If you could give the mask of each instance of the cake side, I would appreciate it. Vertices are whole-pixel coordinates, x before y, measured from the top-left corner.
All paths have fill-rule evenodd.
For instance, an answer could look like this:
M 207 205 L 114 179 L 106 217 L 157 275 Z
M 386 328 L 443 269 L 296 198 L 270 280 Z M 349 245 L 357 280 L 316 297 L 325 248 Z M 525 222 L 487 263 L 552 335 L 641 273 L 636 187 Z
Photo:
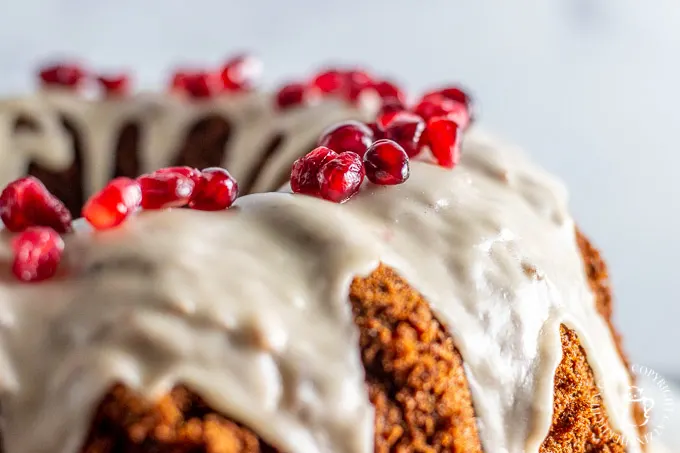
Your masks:
M 123 386 L 115 391 L 138 407 L 166 396 L 182 383 L 216 412 L 227 414 L 283 451 L 371 451 L 375 430 L 394 443 L 442 442 L 462 449 L 484 447 L 486 451 L 538 451 L 550 435 L 558 389 L 555 378 L 566 358 L 586 353 L 613 429 L 631 438 L 631 410 L 625 394 L 631 380 L 588 282 L 562 186 L 521 155 L 473 130 L 465 139 L 463 160 L 454 172 L 414 161 L 412 175 L 404 185 L 393 188 L 366 186 L 344 206 L 286 193 L 242 197 L 229 212 L 208 214 L 181 210 L 142 213 L 115 230 L 67 237 L 67 274 L 45 285 L 27 288 L 8 282 L 2 304 L 3 319 L 13 320 L 2 333 L 5 441 L 7 452 L 74 451 L 81 445 L 102 397 L 118 382 L 141 396 L 129 398 Z M 450 394 L 431 372 L 413 374 L 409 344 L 439 358 L 431 363 L 455 390 Z M 425 389 L 441 402 L 458 400 L 454 415 L 448 402 L 435 406 L 445 432 L 435 432 L 430 400 L 416 401 Z M 123 406 L 115 401 L 102 407 L 115 415 Z M 370 313 L 381 301 L 387 304 L 381 313 Z M 381 391 L 393 380 L 403 387 Z M 588 376 L 578 381 L 589 392 Z M 123 415 L 134 421 L 135 408 Z M 94 443 L 101 428 L 91 429 Z M 371 375 L 379 375 L 371 391 Z M 370 276 L 381 261 L 385 266 Z M 466 376 L 461 380 L 461 357 Z

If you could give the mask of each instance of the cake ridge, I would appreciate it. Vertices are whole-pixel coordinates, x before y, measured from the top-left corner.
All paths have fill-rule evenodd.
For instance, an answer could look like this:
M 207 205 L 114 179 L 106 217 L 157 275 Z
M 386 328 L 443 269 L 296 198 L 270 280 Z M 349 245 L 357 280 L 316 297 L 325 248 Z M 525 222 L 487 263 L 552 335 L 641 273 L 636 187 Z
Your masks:
M 394 268 L 426 298 L 441 321 L 446 325 L 464 359 L 485 451 L 537 451 L 550 426 L 553 375 L 560 358 L 560 323 L 567 320 L 583 339 L 594 373 L 604 381 L 604 398 L 615 428 L 630 433 L 629 407 L 624 397 L 630 380 L 603 320 L 597 315 L 576 245 L 574 225 L 567 211 L 565 187 L 517 154 L 473 127 L 464 140 L 464 159 L 454 172 L 421 162 L 414 162 L 411 179 L 398 188 L 367 186 L 344 206 L 288 193 L 253 195 L 239 199 L 230 212 L 206 214 L 181 210 L 143 213 L 116 230 L 90 235 L 86 233 L 67 239 L 67 255 L 75 272 L 74 280 L 56 280 L 43 288 L 62 300 L 49 303 L 82 306 L 84 312 L 74 311 L 84 321 L 102 321 L 96 305 L 71 297 L 74 289 L 58 294 L 72 282 L 85 295 L 111 296 L 101 284 L 117 285 L 115 295 L 132 294 L 144 306 L 160 306 L 168 318 L 144 312 L 131 320 L 148 341 L 158 340 L 159 356 L 167 348 L 191 363 L 183 344 L 172 337 L 183 330 L 182 322 L 199 325 L 187 342 L 203 341 L 201 323 L 217 323 L 230 334 L 262 322 L 256 331 L 268 333 L 269 352 L 260 352 L 262 375 L 280 377 L 279 388 L 293 379 L 267 366 L 297 365 L 284 368 L 318 378 L 293 401 L 312 411 L 307 417 L 251 394 L 253 409 L 230 399 L 248 398 L 247 391 L 224 394 L 224 384 L 205 386 L 206 377 L 191 374 L 192 365 L 181 362 L 184 378 L 218 409 L 238 418 L 271 443 L 290 451 L 315 452 L 330 451 L 329 444 L 345 446 L 335 451 L 366 452 L 371 448 L 372 410 L 364 389 L 361 364 L 355 344 L 356 332 L 345 300 L 352 277 L 369 274 L 380 262 Z M 154 362 L 142 360 L 112 333 L 104 332 L 104 341 L 110 333 L 117 367 L 94 361 L 95 370 L 129 374 L 118 378 L 152 396 L 167 390 L 177 377 Z M 74 440 L 42 444 L 38 435 L 19 438 L 23 427 L 11 425 L 13 417 L 48 404 L 41 400 L 19 406 L 8 388 L 10 403 L 2 409 L 10 424 L 6 438 L 8 453 L 41 453 L 40 446 L 50 445 L 50 451 L 67 453 Z M 1 301 L 0 314 L 19 320 L 51 314 L 29 313 L 36 300 L 25 300 L 17 284 L 8 284 L 8 297 Z M 235 340 L 226 346 L 239 364 L 224 364 L 217 376 L 240 389 L 249 382 L 231 378 L 233 373 L 250 369 L 237 359 L 242 351 Z M 301 310 L 292 320 L 294 328 L 282 329 L 265 310 L 244 307 L 244 299 L 270 310 Z M 86 404 L 75 400 L 91 410 L 77 411 L 88 415 L 111 382 L 101 378 Z M 3 349 L 15 354 L 17 345 L 12 335 L 14 325 L 0 332 Z M 284 354 L 295 347 L 322 362 L 318 365 Z M 81 439 L 87 426 L 80 425 L 68 435 Z M 7 359 L 18 369 L 24 366 L 16 355 Z M 60 358 L 60 344 L 45 344 Z M 125 257 L 141 265 L 127 271 Z M 316 415 L 319 406 L 331 414 Z M 180 323 L 164 323 L 178 315 Z M 312 317 L 303 310 L 320 310 Z M 312 318 L 320 325 L 307 326 Z

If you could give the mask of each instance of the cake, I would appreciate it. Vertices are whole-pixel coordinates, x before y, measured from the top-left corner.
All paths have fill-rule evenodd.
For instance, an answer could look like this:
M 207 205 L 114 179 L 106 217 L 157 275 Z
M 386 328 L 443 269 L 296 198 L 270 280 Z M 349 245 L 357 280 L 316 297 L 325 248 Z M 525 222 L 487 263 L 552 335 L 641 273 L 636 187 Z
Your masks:
M 0 209 L 7 228 L 0 241 L 0 323 L 0 392 L 3 449 L 4 453 L 297 452 L 307 453 L 430 452 L 643 452 L 638 409 L 627 396 L 633 378 L 612 321 L 612 299 L 605 262 L 569 216 L 565 187 L 516 149 L 476 126 L 436 114 L 415 134 L 413 113 L 383 108 L 377 122 L 360 129 L 387 136 L 357 154 L 333 148 L 338 136 L 323 134 L 320 147 L 291 164 L 283 157 L 237 165 L 239 154 L 262 148 L 240 138 L 227 154 L 248 180 L 248 169 L 258 172 L 252 189 L 275 187 L 283 171 L 293 179 L 278 191 L 235 197 L 235 185 L 227 171 L 188 172 L 170 169 L 174 181 L 198 181 L 191 189 L 205 196 L 209 183 L 219 177 L 229 198 L 218 211 L 184 193 L 183 203 L 194 209 L 178 209 L 179 192 L 173 192 L 172 209 L 149 204 L 141 180 L 119 179 L 106 186 L 116 145 L 112 135 L 102 134 L 90 149 L 102 165 L 85 164 L 85 190 L 94 193 L 72 231 L 64 209 L 41 191 L 42 208 L 59 215 L 50 217 L 23 208 L 19 187 L 43 190 L 32 178 L 10 184 L 0 199 Z M 283 125 L 290 125 L 290 154 L 294 160 L 315 146 L 322 119 L 306 107 L 285 117 L 252 122 L 251 138 L 262 128 L 262 145 Z M 161 166 L 174 163 L 165 150 L 176 149 L 183 130 L 203 114 L 185 106 L 187 112 L 155 129 L 166 146 L 141 145 L 143 159 Z M 60 114 L 86 108 L 80 99 L 49 97 L 20 105 L 42 132 L 59 130 Z M 117 131 L 143 103 L 92 107 L 108 131 Z M 44 144 L 55 145 L 54 167 L 65 168 L 66 145 L 43 133 Z M 114 194 L 117 217 L 104 226 L 93 207 L 105 209 Z M 32 261 L 46 278 L 41 282 L 25 282 L 38 274 L 24 274 L 20 266 Z M 328 103 L 328 117 L 354 114 Z M 29 154 L 20 154 L 12 167 L 17 174 Z M 401 134 L 388 134 L 395 121 L 401 121 Z M 146 176 L 165 183 L 169 173 Z M 33 239 L 33 248 L 21 249 L 22 240 Z M 41 155 L 41 172 L 51 156 Z M 27 135 L 11 143 L 28 145 Z M 118 152 L 122 168 L 129 154 Z M 395 150 L 408 158 L 394 160 Z M 73 197 L 71 209 L 83 202 Z

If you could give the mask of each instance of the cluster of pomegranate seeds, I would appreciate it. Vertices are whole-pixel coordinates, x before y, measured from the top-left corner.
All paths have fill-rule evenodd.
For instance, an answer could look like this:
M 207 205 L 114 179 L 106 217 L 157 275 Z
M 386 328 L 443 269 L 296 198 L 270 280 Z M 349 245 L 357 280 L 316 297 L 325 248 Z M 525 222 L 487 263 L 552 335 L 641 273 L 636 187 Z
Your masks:
M 409 163 L 409 157 L 403 148 L 393 140 L 381 139 L 372 144 L 365 153 L 364 158 L 364 165 L 368 179 L 373 183 L 383 185 L 394 185 L 403 183 L 408 179 L 410 170 Z
M 195 99 L 207 99 L 228 92 L 241 92 L 250 90 L 256 85 L 261 75 L 262 69 L 261 61 L 252 55 L 243 54 L 229 60 L 217 70 L 179 70 L 172 77 L 170 87 L 172 91 L 185 94 L 189 97 Z
M 14 232 L 20 232 L 35 226 L 49 227 L 60 233 L 65 233 L 71 231 L 72 217 L 68 210 L 62 202 L 52 195 L 40 181 L 32 176 L 27 176 L 11 183 L 0 193 L 0 218 L 8 230 Z
M 323 133 L 318 142 L 318 146 L 323 146 L 335 150 L 346 151 L 350 151 L 362 156 L 374 140 L 374 136 L 373 132 L 369 127 L 362 123 L 357 121 L 347 121 L 330 127 Z
M 114 178 L 103 190 L 91 197 L 85 204 L 82 210 L 82 215 L 95 229 L 100 230 L 112 228 L 119 225 L 141 205 L 142 197 L 141 188 L 139 182 L 129 178 L 124 177 Z
M 54 229 L 47 227 L 31 227 L 12 238 L 11 245 L 13 253 L 12 273 L 20 280 L 26 282 L 35 282 L 44 280 L 53 276 L 56 272 L 60 262 L 64 248 L 64 241 Z

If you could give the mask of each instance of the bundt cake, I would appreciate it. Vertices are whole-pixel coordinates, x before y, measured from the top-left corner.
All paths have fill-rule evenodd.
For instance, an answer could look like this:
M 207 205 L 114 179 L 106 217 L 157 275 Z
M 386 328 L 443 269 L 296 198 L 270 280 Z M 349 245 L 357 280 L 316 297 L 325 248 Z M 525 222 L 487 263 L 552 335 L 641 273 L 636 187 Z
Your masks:
M 4 453 L 228 453 L 508 452 L 639 452 L 645 450 L 637 407 L 628 398 L 632 377 L 612 322 L 612 300 L 605 262 L 570 218 L 564 186 L 518 151 L 450 112 L 456 96 L 441 90 L 412 108 L 394 109 L 394 99 L 386 99 L 375 124 L 344 123 L 324 135 L 312 153 L 321 129 L 337 119 L 366 119 L 358 109 L 328 99 L 317 107 L 272 111 L 264 95 L 246 94 L 237 99 L 194 104 L 175 99 L 141 98 L 89 102 L 61 92 L 5 103 L 0 151 L 7 183 L 29 168 L 75 212 L 92 195 L 72 227 L 68 210 L 32 176 L 10 183 L 0 197 L 0 213 L 6 228 L 0 237 L 0 384 L 2 443 Z M 184 166 L 154 172 L 136 180 L 119 177 L 107 185 L 110 176 L 134 176 L 172 163 L 200 167 L 224 163 L 253 190 L 274 188 L 287 175 L 292 181 L 279 191 L 236 197 L 237 185 L 231 174 L 221 169 L 197 170 Z M 278 133 L 279 153 L 269 152 Z M 285 99 L 298 87 L 278 93 Z

